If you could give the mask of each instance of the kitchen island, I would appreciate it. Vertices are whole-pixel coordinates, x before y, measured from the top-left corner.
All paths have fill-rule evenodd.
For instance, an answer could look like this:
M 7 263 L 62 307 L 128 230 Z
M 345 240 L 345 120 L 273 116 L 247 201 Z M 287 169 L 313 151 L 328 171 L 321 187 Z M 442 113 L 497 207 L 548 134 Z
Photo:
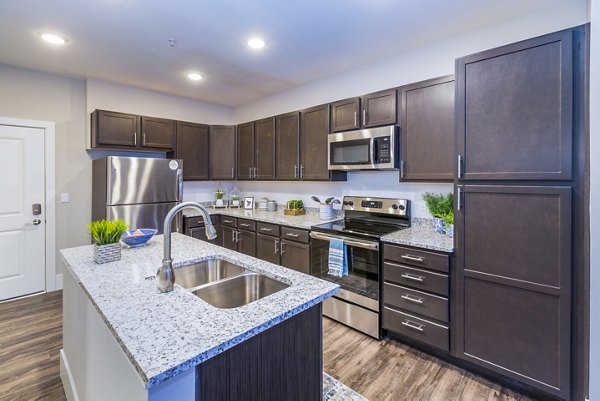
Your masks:
M 286 284 L 287 288 L 243 306 L 229 309 L 216 308 L 177 284 L 171 293 L 159 293 L 154 276 L 162 258 L 162 236 L 154 237 L 146 247 L 123 249 L 121 261 L 100 265 L 94 264 L 92 246 L 85 246 L 61 251 L 67 266 L 64 276 L 64 336 L 61 354 L 61 374 L 68 399 L 95 400 L 217 400 L 225 392 L 231 400 L 236 391 L 246 392 L 246 399 L 254 399 L 252 393 L 260 394 L 261 399 L 308 399 L 301 394 L 311 394 L 316 401 L 322 397 L 321 302 L 340 290 L 336 285 L 276 265 L 179 234 L 172 234 L 172 252 L 175 268 L 209 259 L 223 259 Z

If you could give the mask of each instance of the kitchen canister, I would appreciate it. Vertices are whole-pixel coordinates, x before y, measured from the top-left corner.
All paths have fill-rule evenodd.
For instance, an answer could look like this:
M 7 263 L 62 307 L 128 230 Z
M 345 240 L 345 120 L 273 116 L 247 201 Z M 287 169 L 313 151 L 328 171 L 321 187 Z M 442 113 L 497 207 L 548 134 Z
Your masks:
M 332 219 L 333 217 L 333 205 L 331 204 L 325 204 L 321 203 L 319 211 L 320 211 L 320 219 Z
M 274 200 L 269 200 L 267 204 L 267 209 L 269 212 L 273 212 L 277 211 L 277 202 Z
M 267 211 L 268 209 L 268 201 L 270 201 L 266 198 L 260 198 L 258 202 L 258 209 L 262 211 Z

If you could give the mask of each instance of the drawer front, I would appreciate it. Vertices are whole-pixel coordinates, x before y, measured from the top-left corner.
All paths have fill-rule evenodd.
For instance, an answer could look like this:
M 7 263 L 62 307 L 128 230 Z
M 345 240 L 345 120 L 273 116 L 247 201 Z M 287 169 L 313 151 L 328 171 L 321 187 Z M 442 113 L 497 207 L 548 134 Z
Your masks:
M 449 255 L 445 254 L 431 252 L 385 244 L 384 247 L 384 259 L 404 264 L 421 267 L 447 273 L 449 272 Z
M 298 242 L 307 243 L 309 242 L 309 231 L 305 230 L 288 227 L 282 226 L 281 229 L 281 238 Z
M 256 221 L 252 220 L 244 219 L 239 218 L 237 222 L 237 227 L 244 230 L 251 231 L 255 231 L 256 229 Z
M 234 227 L 234 228 L 237 227 L 237 218 L 228 216 L 222 216 L 221 219 L 221 223 L 223 226 Z
M 418 291 L 405 287 L 389 283 L 384 283 L 383 296 L 384 303 L 400 309 L 444 322 L 449 322 L 449 308 L 448 299 L 446 298 Z
M 387 282 L 392 282 L 404 286 L 437 294 L 448 297 L 449 293 L 449 279 L 447 274 L 444 274 L 417 268 L 398 264 L 387 261 L 384 263 L 383 280 Z
M 383 328 L 396 333 L 438 348 L 449 353 L 449 331 L 448 327 L 425 320 L 412 315 L 400 312 L 388 307 L 384 307 L 383 314 Z
M 262 234 L 277 237 L 281 236 L 280 235 L 280 226 L 276 224 L 273 224 L 261 222 L 257 222 L 256 225 L 256 230 L 257 232 Z
M 189 229 L 199 227 L 203 227 L 205 223 L 204 224 L 204 219 L 200 216 L 196 216 L 194 217 L 185 217 L 185 225 L 186 229 Z M 218 220 L 218 215 L 211 215 L 211 221 L 213 224 L 217 224 Z

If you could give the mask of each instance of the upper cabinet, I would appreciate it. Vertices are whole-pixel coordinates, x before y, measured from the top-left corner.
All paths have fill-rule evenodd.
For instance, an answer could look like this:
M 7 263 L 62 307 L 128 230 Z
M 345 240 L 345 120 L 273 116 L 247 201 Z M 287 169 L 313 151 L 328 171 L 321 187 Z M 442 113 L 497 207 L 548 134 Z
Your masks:
M 177 122 L 177 140 L 176 159 L 183 159 L 183 180 L 205 180 L 209 179 L 209 126 L 207 125 L 182 122 Z
M 238 149 L 237 153 L 238 173 L 237 178 L 240 180 L 270 180 L 275 179 L 275 119 L 271 117 L 264 119 L 239 125 L 238 128 Z
M 338 101 L 331 104 L 331 132 L 338 132 L 356 129 L 388 125 L 393 125 L 397 123 L 397 97 L 395 89 L 391 89 L 374 93 L 360 97 L 352 98 Z
M 277 116 L 275 120 L 276 124 L 276 168 L 278 180 L 294 180 L 300 178 L 299 148 L 300 144 L 300 112 L 293 112 L 283 115 Z
M 401 108 L 400 119 L 401 130 L 402 154 L 400 180 L 452 180 L 454 176 L 455 157 L 454 112 L 454 97 L 455 93 L 454 76 L 448 76 L 429 80 L 405 86 L 400 89 Z
M 235 126 L 210 126 L 209 131 L 209 178 L 212 180 L 233 180 L 236 176 L 235 166 L 236 156 L 236 131 Z
M 573 31 L 563 31 L 458 59 L 456 63 L 457 104 L 456 109 L 458 144 L 458 177 L 467 180 L 485 179 L 506 180 L 570 180 L 572 173 L 573 96 Z
M 135 115 L 102 110 L 97 110 L 92 113 L 92 125 L 91 129 L 92 137 L 91 144 L 92 148 L 104 148 L 145 150 L 164 151 L 170 151 L 175 150 L 175 121 L 171 120 L 140 116 Z

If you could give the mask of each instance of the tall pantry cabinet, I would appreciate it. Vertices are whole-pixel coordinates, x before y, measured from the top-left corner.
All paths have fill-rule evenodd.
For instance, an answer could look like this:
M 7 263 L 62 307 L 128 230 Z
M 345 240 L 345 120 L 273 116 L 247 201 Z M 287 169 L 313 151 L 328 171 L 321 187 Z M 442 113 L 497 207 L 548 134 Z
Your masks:
M 577 174 L 585 161 L 576 156 L 583 140 L 582 113 L 584 54 L 583 35 L 585 26 L 547 35 L 461 58 L 456 61 L 456 128 L 457 132 L 456 203 L 456 244 L 457 256 L 456 291 L 457 319 L 456 352 L 463 359 L 556 397 L 570 399 L 572 395 L 574 356 L 577 351 L 572 348 L 572 341 L 576 340 L 573 286 L 577 279 L 575 272 L 583 267 L 573 256 L 581 245 L 575 240 L 583 222 L 574 220 L 574 214 L 584 206 L 577 195 L 581 190 L 583 177 Z

